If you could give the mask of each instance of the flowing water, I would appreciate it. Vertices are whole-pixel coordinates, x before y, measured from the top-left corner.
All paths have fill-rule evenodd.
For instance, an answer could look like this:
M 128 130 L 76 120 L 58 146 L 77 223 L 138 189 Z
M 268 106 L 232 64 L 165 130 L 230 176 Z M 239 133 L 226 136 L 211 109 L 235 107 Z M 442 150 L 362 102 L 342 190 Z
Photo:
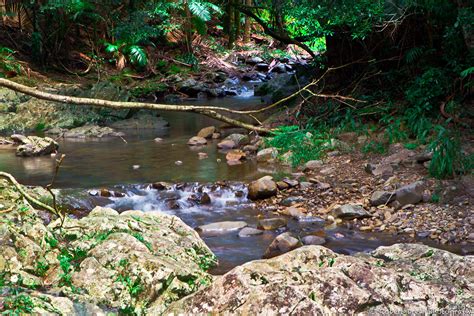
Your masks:
M 189 113 L 162 113 L 163 117 L 170 123 L 171 128 L 167 130 L 142 132 L 126 137 L 126 143 L 118 138 L 98 140 L 59 140 L 60 150 L 66 156 L 54 185 L 60 189 L 60 202 L 76 210 L 75 214 L 83 214 L 97 205 L 109 206 L 121 211 L 136 209 L 147 211 L 158 211 L 176 215 L 192 227 L 213 222 L 242 220 L 255 228 L 259 218 L 275 216 L 258 210 L 246 197 L 246 187 L 241 183 L 268 174 L 291 172 L 275 166 L 265 167 L 250 161 L 238 165 L 228 166 L 225 161 L 225 153 L 219 152 L 213 142 L 200 148 L 190 148 L 185 142 L 200 129 L 217 123 L 209 118 Z M 275 236 L 283 231 L 267 231 L 259 236 L 239 238 L 236 232 L 216 236 L 202 235 L 205 241 L 218 257 L 220 264 L 213 272 L 220 274 L 241 263 L 260 258 Z M 361 233 L 341 227 L 325 227 L 323 221 L 316 220 L 301 222 L 289 220 L 288 229 L 300 237 L 315 232 L 324 232 L 328 241 L 326 246 L 338 252 L 347 254 L 374 249 L 379 246 L 395 243 L 396 239 L 387 235 Z M 0 169 L 12 173 L 21 183 L 33 185 L 45 185 L 49 183 L 55 170 L 55 158 L 46 157 L 21 158 L 14 156 L 14 149 L 0 150 Z M 240 108 L 261 103 L 260 97 L 216 99 L 205 103 Z M 163 191 L 154 190 L 147 184 L 159 181 L 178 183 Z M 102 188 L 121 193 L 122 197 L 101 197 L 96 194 Z M 198 200 L 205 191 L 211 198 L 211 204 L 201 205 Z M 210 158 L 199 160 L 197 152 L 206 152 Z M 158 143 L 154 141 L 154 137 L 162 137 L 163 141 Z

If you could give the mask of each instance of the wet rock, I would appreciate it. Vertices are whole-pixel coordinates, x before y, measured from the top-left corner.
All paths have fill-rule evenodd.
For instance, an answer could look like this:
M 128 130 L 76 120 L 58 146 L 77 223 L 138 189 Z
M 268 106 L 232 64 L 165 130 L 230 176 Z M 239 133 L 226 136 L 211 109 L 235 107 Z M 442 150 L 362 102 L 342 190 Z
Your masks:
M 337 254 L 323 246 L 305 246 L 269 260 L 257 260 L 235 268 L 217 279 L 208 287 L 171 305 L 165 314 L 262 314 L 301 315 L 330 315 L 343 314 L 348 315 L 359 314 L 376 315 L 396 313 L 429 313 L 440 308 L 447 310 L 472 309 L 474 293 L 471 287 L 463 287 L 462 284 L 472 284 L 474 273 L 474 258 L 460 256 L 444 251 L 417 244 L 399 244 L 388 247 L 380 247 L 370 254 L 362 254 L 355 256 Z M 461 296 L 458 288 L 463 288 Z
M 18 135 L 12 135 L 12 139 L 16 142 L 21 142 L 21 145 L 17 147 L 16 152 L 16 156 L 26 157 L 39 156 L 44 155 L 48 155 L 55 152 L 58 148 L 58 144 L 52 139 L 48 137 L 43 137 L 45 138 L 35 136 L 31 136 L 27 137 Z
M 230 140 L 224 140 L 220 142 L 217 145 L 218 148 L 226 150 L 227 149 L 232 149 L 237 147 L 237 146 L 234 141 Z
M 154 182 L 156 183 L 152 183 L 151 186 L 152 188 L 160 191 L 167 190 L 168 190 L 172 187 L 171 186 L 169 183 L 163 182 Z
M 256 65 L 256 64 L 264 62 L 264 61 L 261 57 L 255 56 L 247 60 L 247 63 L 251 65 Z
M 394 201 L 396 196 L 394 192 L 380 191 L 375 191 L 372 195 L 370 199 L 370 202 L 372 206 L 385 205 L 393 201 L 393 199 Z
M 206 127 L 200 130 L 197 135 L 198 137 L 207 138 L 212 138 L 213 134 L 217 131 L 216 130 L 215 126 L 208 126 L 210 127 Z
M 198 226 L 197 229 L 198 230 L 205 234 L 220 233 L 226 233 L 239 230 L 247 226 L 247 223 L 243 221 L 224 221 L 222 222 L 217 222 L 209 224 Z
M 242 238 L 259 235 L 263 234 L 263 231 L 261 230 L 249 227 L 242 228 L 239 232 L 238 236 Z
M 241 147 L 250 143 L 250 140 L 248 136 L 246 135 L 234 133 L 226 137 L 223 141 L 230 141 L 234 142 L 235 146 L 240 147 Z
M 421 201 L 422 201 L 424 188 L 425 186 L 423 181 L 418 181 L 402 187 L 397 190 L 396 191 L 395 196 L 396 194 L 396 201 L 402 206 L 409 204 L 415 204 Z
M 297 238 L 293 237 L 290 233 L 286 232 L 281 234 L 276 237 L 268 247 L 262 257 L 266 259 L 275 257 L 288 252 L 303 245 Z
M 311 160 L 307 162 L 306 162 L 304 166 L 304 170 L 307 171 L 315 170 L 321 168 L 323 166 L 323 162 L 320 160 Z
M 199 152 L 198 155 L 198 157 L 201 161 L 202 159 L 206 159 L 208 158 L 208 154 L 203 152 Z
M 255 65 L 256 69 L 259 71 L 267 71 L 269 69 L 269 65 L 266 63 L 259 63 Z
M 346 204 L 344 205 L 335 207 L 331 212 L 332 215 L 336 218 L 346 219 L 363 218 L 369 217 L 371 216 L 362 206 L 354 204 Z
M 202 146 L 207 144 L 207 140 L 203 137 L 197 136 L 195 136 L 188 140 L 187 144 L 190 146 Z
M 258 228 L 260 229 L 267 230 L 274 230 L 279 228 L 284 227 L 287 225 L 287 220 L 283 218 L 269 218 L 267 219 L 263 219 L 259 220 L 258 224 Z
M 211 204 L 211 199 L 208 193 L 203 193 L 200 198 L 199 201 L 200 204 L 202 205 Z
M 302 241 L 304 245 L 322 245 L 326 243 L 326 242 L 325 238 L 317 236 L 311 235 L 309 235 L 302 238 Z
M 97 138 L 116 137 L 120 137 L 124 136 L 124 133 L 115 131 L 112 127 L 101 127 L 97 125 L 85 125 L 85 126 L 74 128 L 70 130 L 65 132 L 63 135 L 64 138 Z
M 229 151 L 226 155 L 226 160 L 229 162 L 244 160 L 246 159 L 246 154 L 244 151 L 240 150 L 231 150 L 233 151 Z
M 268 162 L 275 159 L 276 158 L 278 154 L 278 150 L 276 148 L 272 147 L 268 148 L 267 148 L 260 150 L 257 154 L 257 161 L 260 162 Z
M 266 176 L 252 182 L 248 186 L 248 195 L 249 199 L 254 200 L 263 199 L 271 197 L 277 194 L 278 189 L 276 184 L 273 180 L 271 176 Z

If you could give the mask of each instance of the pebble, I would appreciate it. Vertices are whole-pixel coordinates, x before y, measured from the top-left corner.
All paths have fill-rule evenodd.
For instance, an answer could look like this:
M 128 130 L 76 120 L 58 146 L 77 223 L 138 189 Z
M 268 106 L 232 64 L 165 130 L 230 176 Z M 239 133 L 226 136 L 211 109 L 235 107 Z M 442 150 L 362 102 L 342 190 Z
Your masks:
M 178 160 L 174 162 L 176 163 L 174 164 L 178 165 L 182 165 L 184 163 L 182 161 Z

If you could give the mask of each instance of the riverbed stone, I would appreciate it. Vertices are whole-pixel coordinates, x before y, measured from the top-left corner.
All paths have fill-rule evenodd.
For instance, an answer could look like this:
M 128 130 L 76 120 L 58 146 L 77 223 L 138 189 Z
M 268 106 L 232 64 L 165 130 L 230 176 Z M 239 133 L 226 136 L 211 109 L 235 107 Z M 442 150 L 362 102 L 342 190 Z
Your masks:
M 225 137 L 223 141 L 230 141 L 234 142 L 235 146 L 240 147 L 246 145 L 250 143 L 250 140 L 248 136 L 243 134 L 233 133 L 226 137 Z
M 74 128 L 63 133 L 63 138 L 96 138 L 117 137 L 121 137 L 125 135 L 125 134 L 121 132 L 117 132 L 117 131 L 110 127 L 103 127 L 96 125 L 91 124 L 85 125 L 80 127 Z
M 423 181 L 417 181 L 415 182 L 404 186 L 398 189 L 395 194 L 396 196 L 396 201 L 399 201 L 401 207 L 408 204 L 415 204 L 423 200 L 423 193 L 425 185 Z
M 216 127 L 214 126 L 210 126 L 203 128 L 198 132 L 197 136 L 205 138 L 212 138 L 213 135 L 216 131 Z
M 254 261 L 235 268 L 217 279 L 209 287 L 171 305 L 165 314 L 261 314 L 300 315 L 328 315 L 343 314 L 347 315 L 360 314 L 375 315 L 397 313 L 429 313 L 435 310 L 458 310 L 472 311 L 474 305 L 474 289 L 468 285 L 474 283 L 474 256 L 464 257 L 419 244 L 397 244 L 389 247 L 380 247 L 371 253 L 352 256 L 337 254 L 322 246 L 305 246 L 271 259 Z
M 284 218 L 269 218 L 267 219 L 263 219 L 259 220 L 258 224 L 258 228 L 260 229 L 267 230 L 274 230 L 279 228 L 284 227 L 287 225 L 287 220 Z
M 372 195 L 370 199 L 370 202 L 372 206 L 377 206 L 387 204 L 393 201 L 393 199 L 394 201 L 396 196 L 394 192 L 382 191 L 375 191 Z
M 232 149 L 237 147 L 236 143 L 234 141 L 230 140 L 224 140 L 220 142 L 217 145 L 218 148 L 226 150 L 227 149 Z
M 226 160 L 229 162 L 235 162 L 239 161 L 247 159 L 246 158 L 246 154 L 244 151 L 240 150 L 230 150 L 226 155 Z
M 304 166 L 304 170 L 306 171 L 310 171 L 318 169 L 322 167 L 323 166 L 323 162 L 320 160 L 311 160 L 307 162 L 306 162 Z
M 48 155 L 54 152 L 59 148 L 58 143 L 51 138 L 47 137 L 43 137 L 31 136 L 19 138 L 19 137 L 14 138 L 15 135 L 11 138 L 16 141 L 20 141 L 21 145 L 17 147 L 16 152 L 16 156 L 26 157 L 39 156 L 44 155 Z
M 268 148 L 266 148 L 261 150 L 257 152 L 257 161 L 260 162 L 268 162 L 275 159 L 276 158 L 278 154 L 278 150 L 276 148 L 272 147 Z
M 198 136 L 193 136 L 195 137 L 190 138 L 187 143 L 190 146 L 202 146 L 207 144 L 207 142 L 206 138 Z
M 341 206 L 337 206 L 331 211 L 331 215 L 335 217 L 335 218 L 348 219 L 346 220 L 357 218 L 363 218 L 370 217 L 370 215 L 361 205 L 353 204 L 346 204 Z
M 248 195 L 249 199 L 254 200 L 263 199 L 271 197 L 277 194 L 278 189 L 276 183 L 271 176 L 266 176 L 252 182 L 248 186 Z
M 247 223 L 243 221 L 224 221 L 222 222 L 217 222 L 199 226 L 197 228 L 198 231 L 200 231 L 205 234 L 208 233 L 226 233 L 239 230 L 247 226 Z
M 240 230 L 238 236 L 242 238 L 259 235 L 263 234 L 263 231 L 255 228 L 249 227 L 244 227 L 244 228 Z
M 326 242 L 325 238 L 318 236 L 313 235 L 309 235 L 302 238 L 302 241 L 304 245 L 322 245 L 326 243 Z
M 298 247 L 302 246 L 301 241 L 293 236 L 288 231 L 277 236 L 268 247 L 265 252 L 263 256 L 264 259 L 271 258 L 281 255 Z

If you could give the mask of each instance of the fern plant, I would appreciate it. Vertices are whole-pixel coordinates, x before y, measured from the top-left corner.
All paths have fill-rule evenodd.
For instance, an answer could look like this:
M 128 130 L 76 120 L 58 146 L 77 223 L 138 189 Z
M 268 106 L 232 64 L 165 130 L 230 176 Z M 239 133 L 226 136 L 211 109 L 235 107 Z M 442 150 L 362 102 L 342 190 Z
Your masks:
M 105 43 L 105 51 L 113 55 L 113 59 L 116 63 L 117 69 L 121 70 L 125 68 L 127 61 L 137 68 L 142 68 L 147 65 L 148 59 L 146 52 L 143 47 L 137 45 L 133 45 L 126 43 L 122 43 L 118 42 L 114 44 L 110 43 Z

